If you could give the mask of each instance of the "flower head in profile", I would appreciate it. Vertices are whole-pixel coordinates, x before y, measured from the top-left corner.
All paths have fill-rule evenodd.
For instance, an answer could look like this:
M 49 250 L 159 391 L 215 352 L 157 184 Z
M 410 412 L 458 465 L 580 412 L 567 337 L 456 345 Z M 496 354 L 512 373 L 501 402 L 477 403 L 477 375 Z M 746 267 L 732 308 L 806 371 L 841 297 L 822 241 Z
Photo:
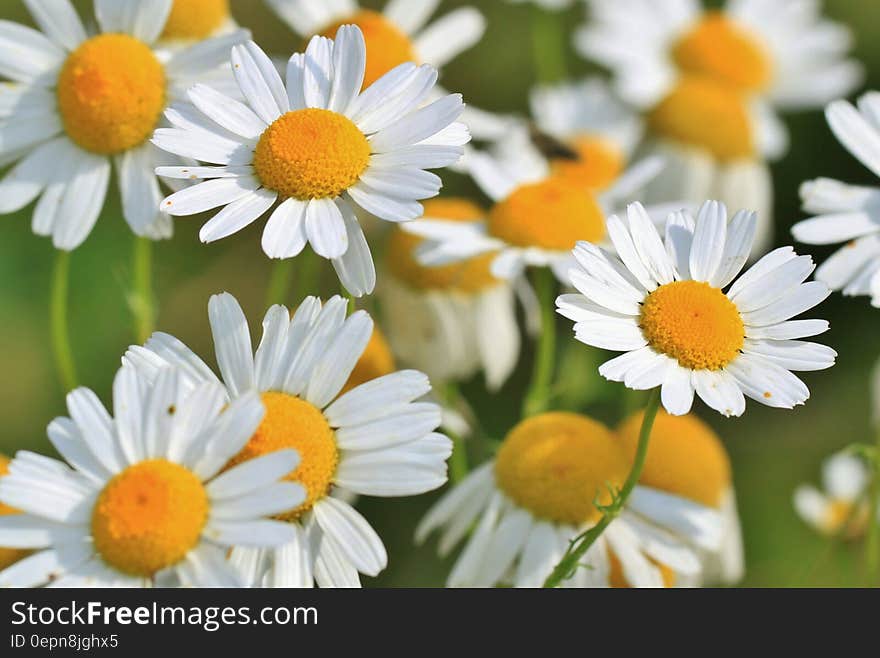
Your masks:
M 48 437 L 65 462 L 20 450 L 9 466 L 9 474 L 0 479 L 0 500 L 22 513 L 0 517 L 0 545 L 34 550 L 34 554 L 0 572 L 1 586 L 124 586 L 176 585 L 212 587 L 240 585 L 241 579 L 225 556 L 235 546 L 261 547 L 282 545 L 293 537 L 290 527 L 269 517 L 302 502 L 306 495 L 302 485 L 279 480 L 300 462 L 296 451 L 284 450 L 262 457 L 258 463 L 229 467 L 227 462 L 243 448 L 262 420 L 265 411 L 258 396 L 252 393 L 228 404 L 222 386 L 213 381 L 190 386 L 183 370 L 167 367 L 157 371 L 152 381 L 143 380 L 132 368 L 119 370 L 113 385 L 113 417 L 90 389 L 79 388 L 66 397 L 70 417 L 56 418 L 48 427 Z
M 842 533 L 851 538 L 860 536 L 864 533 L 870 522 L 870 516 L 867 493 L 870 476 L 869 470 L 862 458 L 847 452 L 840 452 L 828 458 L 822 466 L 822 491 L 812 485 L 801 485 L 795 490 L 793 500 L 795 510 L 804 521 L 821 534 L 829 536 L 836 536 Z
M 870 295 L 872 305 L 880 308 L 880 187 L 855 185 L 828 178 L 820 178 L 803 183 L 800 190 L 804 210 L 816 215 L 793 226 L 792 233 L 796 240 L 809 244 L 845 244 L 817 269 L 816 278 L 825 282 L 834 290 L 842 290 L 844 295 Z M 826 119 L 839 142 L 876 176 L 880 176 L 880 93 L 870 92 L 860 97 L 857 108 L 843 100 L 833 102 L 826 109 Z
M 204 162 L 209 166 L 160 168 L 157 173 L 166 177 L 204 181 L 167 197 L 160 206 L 164 213 L 183 216 L 221 208 L 200 230 L 201 241 L 211 242 L 234 234 L 271 210 L 262 238 L 263 251 L 271 258 L 290 258 L 299 254 L 308 242 L 317 254 L 332 261 L 343 285 L 356 297 L 372 292 L 376 281 L 372 255 L 354 211 L 357 206 L 389 222 L 412 220 L 424 212 L 419 200 L 437 195 L 442 184 L 438 176 L 426 170 L 457 162 L 469 137 L 464 125 L 455 122 L 463 108 L 460 95 L 449 95 L 424 106 L 438 75 L 434 68 L 403 63 L 361 93 L 366 50 L 359 27 L 342 26 L 334 40 L 314 36 L 304 53 L 291 56 L 284 84 L 268 57 L 252 41 L 232 48 L 232 67 L 245 102 L 241 103 L 198 84 L 187 93 L 194 106 L 173 108 L 165 114 L 174 127 L 157 130 L 152 141 L 165 151 Z
M 756 219 L 753 212 L 739 211 L 729 222 L 725 206 L 717 201 L 707 201 L 695 218 L 685 210 L 669 215 L 663 240 L 641 204 L 630 204 L 625 217 L 611 216 L 607 229 L 617 252 L 615 257 L 593 244 L 581 242 L 573 252 L 578 264 L 569 274 L 577 293 L 561 295 L 557 300 L 558 312 L 573 321 L 576 339 L 588 345 L 625 353 L 603 364 L 598 371 L 606 378 L 640 391 L 662 386 L 662 405 L 675 416 L 689 412 L 695 392 L 705 403 L 725 416 L 739 416 L 745 411 L 745 395 L 770 407 L 792 408 L 805 402 L 810 395 L 806 386 L 792 371 L 822 370 L 833 365 L 837 353 L 827 346 L 799 340 L 828 330 L 825 320 L 791 320 L 824 300 L 831 292 L 823 282 L 804 282 L 815 268 L 810 256 L 797 256 L 789 246 L 772 251 L 737 278 L 748 258 L 755 235 Z
M 228 465 L 247 464 L 287 447 L 296 450 L 301 458 L 298 466 L 287 473 L 286 479 L 306 487 L 306 500 L 278 513 L 294 535 L 291 541 L 275 549 L 235 548 L 231 557 L 251 585 L 290 587 L 357 587 L 360 573 L 374 576 L 386 567 L 387 557 L 383 543 L 366 519 L 344 500 L 349 495 L 402 496 L 419 494 L 440 487 L 446 480 L 446 461 L 452 450 L 451 440 L 435 431 L 442 419 L 439 405 L 419 400 L 431 390 L 426 375 L 409 369 L 372 379 L 341 394 L 373 335 L 373 321 L 363 310 L 346 317 L 347 301 L 337 296 L 323 304 L 313 296 L 305 299 L 292 316 L 284 306 L 273 306 L 264 317 L 262 342 L 254 353 L 246 318 L 234 297 L 226 293 L 211 298 L 209 312 L 217 359 L 229 401 L 259 394 L 267 413 Z M 151 379 L 158 368 L 170 363 L 186 368 L 192 382 L 220 382 L 203 361 L 177 339 L 158 332 L 142 347 L 129 348 L 123 363 Z
M 630 456 L 615 435 L 601 423 L 580 414 L 553 412 L 530 417 L 511 429 L 493 460 L 475 470 L 440 499 L 428 512 L 415 532 L 419 543 L 435 530 L 440 530 L 439 552 L 446 556 L 465 536 L 472 525 L 477 524 L 446 581 L 450 587 L 508 584 L 520 587 L 540 587 L 576 536 L 593 526 L 602 516 L 601 506 L 611 503 L 611 489 L 621 487 L 630 469 Z M 660 587 L 699 582 L 701 567 L 697 549 L 717 550 L 721 537 L 721 516 L 716 510 L 685 498 L 638 485 L 623 510 L 585 554 L 582 565 L 563 585 L 577 587 L 604 587 L 611 586 Z
M 37 198 L 32 224 L 35 234 L 51 236 L 56 249 L 71 250 L 80 245 L 90 233 L 105 203 L 112 165 L 116 167 L 123 216 L 135 234 L 155 239 L 170 237 L 172 229 L 170 217 L 158 209 L 162 196 L 154 170 L 157 165 L 180 163 L 179 159 L 161 153 L 148 141 L 169 103 L 182 98 L 182 91 L 209 73 L 213 81 L 231 46 L 247 36 L 239 31 L 167 54 L 156 47 L 171 10 L 172 0 L 95 0 L 94 6 L 100 33 L 90 38 L 69 0 L 35 0 L 27 4 L 42 32 L 4 20 L 0 24 L 6 45 L 0 53 L 0 74 L 12 80 L 0 89 L 0 164 L 18 162 L 0 182 L 0 213 L 16 212 Z

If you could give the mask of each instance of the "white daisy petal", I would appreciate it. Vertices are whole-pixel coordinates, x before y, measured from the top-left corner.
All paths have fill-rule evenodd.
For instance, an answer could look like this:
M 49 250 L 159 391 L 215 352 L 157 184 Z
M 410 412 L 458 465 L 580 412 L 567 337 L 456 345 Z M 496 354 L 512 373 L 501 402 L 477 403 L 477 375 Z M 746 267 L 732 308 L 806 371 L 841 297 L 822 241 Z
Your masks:
M 249 493 L 269 482 L 273 482 L 290 473 L 297 467 L 300 461 L 298 453 L 291 449 L 284 449 L 247 460 L 220 474 L 206 485 L 206 491 L 213 500 L 234 499 L 244 494 Z
M 311 403 L 320 409 L 328 405 L 339 392 L 345 384 L 358 361 L 364 352 L 373 333 L 374 325 L 369 315 L 363 311 L 357 311 L 346 320 L 343 326 L 326 348 L 323 354 L 312 371 L 305 397 Z
M 461 7 L 434 21 L 417 36 L 414 43 L 414 47 L 420 58 L 437 67 L 441 67 L 463 52 L 479 42 L 486 28 L 486 20 L 478 10 L 472 7 Z
M 240 88 L 250 107 L 265 124 L 270 124 L 289 109 L 289 98 L 280 77 L 271 61 L 259 47 L 252 40 L 232 47 L 231 59 L 233 72 Z
M 68 50 L 73 50 L 87 39 L 86 31 L 75 10 L 68 0 L 25 0 L 26 6 L 43 33 L 53 41 L 61 44 Z
M 203 225 L 199 233 L 199 237 L 202 242 L 209 243 L 226 237 L 244 228 L 268 211 L 278 198 L 277 192 L 262 188 L 229 204 Z M 226 180 L 239 180 L 237 179 L 222 179 Z
M 334 545 L 337 551 L 361 573 L 374 576 L 384 569 L 387 563 L 387 555 L 381 540 L 366 520 L 349 505 L 331 497 L 324 497 L 313 509 L 317 521 L 325 533 L 322 542 L 328 542 Z
M 271 258 L 291 258 L 299 254 L 308 242 L 305 226 L 306 211 L 308 203 L 291 197 L 283 201 L 273 212 L 266 223 L 262 236 L 262 249 Z
M 349 293 L 358 298 L 372 293 L 376 284 L 376 271 L 371 252 L 365 235 L 350 205 L 343 200 L 338 200 L 337 204 L 344 220 L 348 238 L 348 248 L 343 255 L 332 260 L 332 264 L 342 284 Z
M 330 259 L 341 257 L 348 250 L 348 235 L 342 213 L 337 205 L 330 199 L 312 199 L 308 203 L 305 213 L 305 230 L 312 247 L 318 255 Z
M 247 106 L 218 92 L 209 86 L 202 84 L 196 84 L 188 90 L 187 95 L 194 105 L 209 118 L 225 129 L 248 139 L 257 140 L 268 125 Z
M 250 333 L 245 315 L 236 299 L 228 293 L 211 296 L 209 304 L 209 316 L 218 364 L 225 383 L 233 397 L 237 397 L 248 391 L 253 390 L 255 382 L 253 352 Z
M 716 201 L 707 201 L 700 209 L 696 222 L 689 263 L 691 277 L 697 281 L 711 281 L 721 265 L 726 242 L 727 228 L 727 213 L 724 204 Z

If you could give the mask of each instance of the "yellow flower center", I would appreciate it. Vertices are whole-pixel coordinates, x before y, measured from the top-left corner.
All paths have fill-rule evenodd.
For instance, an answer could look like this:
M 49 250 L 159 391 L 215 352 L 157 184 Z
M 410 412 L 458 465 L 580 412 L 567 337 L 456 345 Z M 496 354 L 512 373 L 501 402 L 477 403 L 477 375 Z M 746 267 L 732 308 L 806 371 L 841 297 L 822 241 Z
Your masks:
M 858 539 L 864 535 L 868 527 L 870 518 L 870 510 L 868 505 L 863 502 L 859 504 L 858 509 L 854 509 L 855 502 L 845 500 L 833 500 L 828 505 L 824 517 L 821 521 L 821 531 L 828 536 L 833 536 L 845 530 L 844 537 L 851 540 Z
M 490 268 L 492 261 L 496 256 L 495 252 L 487 253 L 462 261 L 443 266 L 429 267 L 421 265 L 416 258 L 415 250 L 423 239 L 396 227 L 392 232 L 387 246 L 386 255 L 388 267 L 391 273 L 398 281 L 418 290 L 455 290 L 468 293 L 473 293 L 495 285 L 500 281 L 491 274 Z M 477 205 L 465 199 L 454 198 L 431 199 L 423 204 L 425 209 L 424 216 L 445 221 L 455 221 L 468 222 L 486 218 L 486 212 Z
M 107 564 L 120 571 L 134 576 L 149 577 L 161 570 L 176 564 L 197 544 L 207 519 L 209 508 L 208 496 L 199 478 L 183 466 L 161 459 L 140 462 L 127 468 L 109 481 L 99 495 L 92 514 L 91 529 L 96 550 Z
M 629 468 L 626 456 L 608 429 L 603 425 L 585 416 L 564 412 L 552 412 L 528 418 L 512 429 L 498 451 L 494 467 L 497 484 L 508 497 L 539 518 L 576 526 L 597 520 L 601 514 L 594 504 L 597 500 L 603 505 L 611 502 L 608 486 L 619 489 L 627 476 Z
M 261 395 L 265 410 L 265 416 L 259 427 L 242 451 L 229 462 L 228 468 L 253 458 L 287 448 L 294 448 L 300 454 L 300 464 L 285 479 L 299 483 L 307 490 L 306 500 L 295 509 L 277 516 L 281 520 L 296 521 L 319 500 L 329 494 L 339 458 L 334 433 L 321 411 L 308 402 L 290 394 L 278 392 L 268 392 Z
M 395 363 L 393 355 L 385 337 L 376 325 L 365 350 L 358 361 L 348 380 L 340 393 L 342 394 L 364 383 L 389 374 L 395 371 Z
M 175 40 L 201 40 L 213 35 L 230 17 L 229 0 L 174 0 L 173 4 L 162 34 L 162 39 Z
M 113 154 L 138 146 L 149 138 L 158 122 L 166 102 L 166 79 L 163 67 L 147 45 L 131 36 L 120 34 L 102 34 L 86 41 L 68 56 L 58 77 L 57 94 L 59 109 L 65 130 L 70 139 L 85 150 L 100 154 Z
M 644 336 L 653 349 L 676 359 L 682 367 L 696 370 L 718 370 L 725 366 L 737 356 L 744 342 L 744 326 L 737 307 L 719 290 L 704 282 L 690 281 L 677 281 L 661 286 L 648 295 L 642 306 L 640 324 Z
M 30 550 L 0 547 L 0 570 L 4 569 L 30 554 Z M 15 514 L 21 513 L 18 510 L 0 502 L 0 516 Z M 9 459 L 3 455 L 0 455 L 0 476 L 8 474 Z
M 702 77 L 684 75 L 666 97 L 647 116 L 649 127 L 658 135 L 694 147 L 705 149 L 720 160 L 732 160 L 754 156 L 755 148 L 750 115 L 743 95 L 731 86 Z
M 350 119 L 339 113 L 323 109 L 308 108 L 288 112 L 277 119 L 261 134 L 254 156 L 254 167 L 262 185 L 285 196 L 302 200 L 336 197 L 356 182 L 367 167 L 370 159 L 370 144 L 365 136 Z
M 368 10 L 361 10 L 355 14 L 337 22 L 323 31 L 322 35 L 333 39 L 339 27 L 346 24 L 356 24 L 363 33 L 367 54 L 363 87 L 367 87 L 393 68 L 405 62 L 418 62 L 412 41 L 402 30 L 388 20 L 380 13 Z
M 489 213 L 488 224 L 490 234 L 512 245 L 522 247 L 538 247 L 550 250 L 567 251 L 572 249 L 578 240 L 600 242 L 605 236 L 604 216 L 595 198 L 590 192 L 563 179 L 551 177 L 537 183 L 521 185 L 505 199 L 495 205 Z
M 623 572 L 623 568 L 621 562 L 613 552 L 609 550 L 608 553 L 610 565 L 609 583 L 612 588 L 631 588 L 632 586 L 626 578 Z M 671 588 L 675 587 L 676 581 L 676 574 L 671 568 L 648 557 L 647 559 L 660 569 L 663 582 L 665 588 Z
M 703 76 L 728 84 L 745 91 L 760 91 L 768 85 L 772 76 L 772 63 L 762 43 L 751 34 L 718 11 L 711 11 L 706 13 L 700 22 L 689 32 L 683 36 L 673 48 L 671 57 L 684 73 Z
M 718 508 L 731 482 L 731 469 L 729 459 L 721 440 L 709 426 L 694 415 L 672 416 L 661 410 L 657 415 L 652 431 L 645 466 L 639 481 L 644 485 L 677 495 L 707 506 Z M 625 420 L 618 429 L 618 437 L 629 457 L 634 459 L 643 413 L 639 412 Z
M 561 158 L 551 161 L 552 172 L 556 175 L 567 180 L 575 185 L 598 191 L 604 190 L 619 177 L 625 167 L 625 156 L 613 142 L 600 136 L 583 135 L 574 139 L 570 146 L 579 157 L 575 160 Z

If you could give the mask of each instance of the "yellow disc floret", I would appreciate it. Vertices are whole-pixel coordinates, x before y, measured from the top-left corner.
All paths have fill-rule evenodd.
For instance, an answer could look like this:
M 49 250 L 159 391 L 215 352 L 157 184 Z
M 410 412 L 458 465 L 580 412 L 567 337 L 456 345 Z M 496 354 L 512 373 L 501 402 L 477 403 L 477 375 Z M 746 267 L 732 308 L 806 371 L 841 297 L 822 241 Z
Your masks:
M 265 410 L 265 415 L 259 427 L 242 451 L 231 460 L 227 467 L 231 467 L 253 458 L 287 448 L 295 449 L 300 456 L 300 464 L 285 479 L 300 483 L 307 491 L 306 500 L 298 507 L 277 517 L 282 520 L 293 521 L 312 508 L 315 503 L 329 493 L 339 459 L 334 433 L 321 411 L 301 398 L 281 392 L 268 392 L 261 395 Z
M 594 504 L 597 500 L 605 506 L 611 502 L 609 487 L 620 489 L 630 469 L 626 456 L 613 435 L 603 424 L 581 415 L 562 412 L 554 412 L 531 417 L 521 422 L 508 434 L 498 452 L 494 468 L 497 485 L 508 497 L 538 518 L 577 526 L 597 520 L 601 514 Z
M 264 186 L 285 196 L 302 200 L 336 197 L 356 182 L 367 167 L 370 159 L 370 146 L 366 137 L 351 120 L 341 114 L 323 109 L 310 108 L 291 111 L 281 116 L 264 131 L 256 147 L 253 164 L 260 181 Z
M 679 40 L 672 50 L 673 60 L 683 72 L 707 77 L 747 91 L 759 91 L 767 86 L 773 73 L 771 61 L 763 45 L 745 29 L 728 18 L 721 11 L 711 11 L 706 13 L 696 26 Z
M 552 171 L 557 175 L 575 184 L 591 190 L 600 191 L 605 189 L 618 178 L 625 166 L 625 155 L 614 143 L 607 139 L 597 136 L 583 135 L 572 140 L 570 147 L 578 155 L 577 159 L 558 158 L 551 162 Z
M 704 282 L 690 281 L 677 281 L 661 286 L 647 296 L 641 308 L 640 326 L 647 341 L 653 349 L 676 359 L 682 367 L 697 370 L 720 370 L 736 357 L 744 343 L 744 325 L 738 310 L 734 303 L 718 289 Z
M 415 251 L 423 239 L 396 227 L 390 236 L 386 252 L 386 257 L 389 270 L 398 281 L 416 290 L 455 290 L 463 292 L 476 292 L 495 285 L 500 281 L 490 273 L 491 262 L 497 254 L 491 252 L 458 262 L 436 267 L 424 266 L 418 262 Z M 424 203 L 424 217 L 445 221 L 471 222 L 485 218 L 486 212 L 468 200 L 455 198 L 431 199 Z
M 60 113 L 65 130 L 70 139 L 85 150 L 100 154 L 113 154 L 130 149 L 146 141 L 156 126 L 166 102 L 166 79 L 163 67 L 147 45 L 131 36 L 120 34 L 102 34 L 86 41 L 69 55 L 62 68 L 58 79 L 57 94 Z
M 92 514 L 91 527 L 95 548 L 106 564 L 131 576 L 150 577 L 159 571 L 177 564 L 197 543 L 208 517 L 209 507 L 207 494 L 199 478 L 187 468 L 163 459 L 156 459 L 137 463 L 125 469 L 109 481 L 99 495 Z
M 393 68 L 405 62 L 418 62 L 411 39 L 403 31 L 377 11 L 361 10 L 355 14 L 339 21 L 322 31 L 323 36 L 334 38 L 339 27 L 346 24 L 356 24 L 363 33 L 367 54 L 363 87 L 367 87 Z
M 731 483 L 731 468 L 727 453 L 720 439 L 708 425 L 694 415 L 674 416 L 661 411 L 657 415 L 652 429 L 646 462 L 640 480 L 641 484 L 677 495 L 707 506 L 718 508 Z M 643 415 L 641 411 L 622 423 L 618 430 L 618 437 L 631 459 L 635 456 Z
M 379 328 L 375 326 L 367 346 L 356 365 L 340 394 L 344 393 L 364 383 L 389 374 L 395 371 L 395 360 L 386 338 Z
M 0 547 L 0 570 L 4 569 L 28 555 L 30 551 L 22 549 Z M 3 455 L 0 455 L 0 478 L 4 475 L 8 474 L 9 459 Z M 21 513 L 19 511 L 11 507 L 0 502 L 0 516 L 2 516 Z
M 162 34 L 162 39 L 175 40 L 200 40 L 209 37 L 222 27 L 230 17 L 229 0 L 174 0 L 173 4 Z
M 731 86 L 704 77 L 686 76 L 681 78 L 672 90 L 648 115 L 648 123 L 654 134 L 694 147 L 705 149 L 720 160 L 733 160 L 754 156 L 755 149 L 751 118 L 744 96 Z
M 512 245 L 523 247 L 538 247 L 550 250 L 569 251 L 580 240 L 599 243 L 605 236 L 605 218 L 594 196 L 585 189 L 558 177 L 550 177 L 542 181 L 519 186 L 505 199 L 496 204 L 489 213 L 488 224 L 490 234 Z

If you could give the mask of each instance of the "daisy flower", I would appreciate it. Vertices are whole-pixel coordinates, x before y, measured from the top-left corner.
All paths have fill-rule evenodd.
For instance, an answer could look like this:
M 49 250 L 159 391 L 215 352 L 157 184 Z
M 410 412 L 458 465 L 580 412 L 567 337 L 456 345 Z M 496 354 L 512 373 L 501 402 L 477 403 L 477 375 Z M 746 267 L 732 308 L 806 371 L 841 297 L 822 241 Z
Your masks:
M 779 248 L 766 255 L 737 279 L 749 255 L 756 231 L 755 213 L 741 210 L 728 222 L 726 207 L 717 201 L 706 201 L 695 220 L 687 211 L 672 213 L 667 220 L 664 242 L 640 203 L 629 205 L 625 218 L 609 217 L 608 232 L 619 256 L 612 256 L 591 243 L 581 242 L 573 252 L 578 265 L 569 274 L 578 293 L 562 295 L 556 300 L 559 313 L 573 321 L 576 339 L 588 345 L 626 353 L 600 366 L 602 376 L 640 391 L 662 386 L 662 405 L 675 416 L 689 412 L 695 392 L 705 403 L 725 416 L 740 416 L 745 410 L 745 395 L 771 407 L 790 408 L 804 403 L 810 394 L 805 384 L 791 372 L 825 369 L 833 365 L 837 352 L 826 346 L 799 340 L 828 330 L 825 320 L 790 320 L 823 301 L 831 292 L 822 281 L 803 282 L 815 268 L 810 256 L 797 256 L 790 247 Z
M 56 248 L 70 251 L 86 240 L 102 209 L 110 179 L 111 164 L 115 162 L 124 218 L 136 234 L 155 239 L 170 237 L 173 225 L 168 215 L 159 211 L 160 190 L 154 171 L 157 164 L 176 162 L 156 150 L 148 141 L 169 103 L 182 97 L 181 92 L 204 74 L 212 73 L 227 58 L 230 47 L 245 37 L 241 31 L 170 54 L 154 49 L 171 9 L 171 0 L 95 0 L 94 6 L 100 33 L 91 38 L 68 0 L 30 0 L 27 4 L 42 32 L 7 21 L 0 21 L 0 74 L 12 80 L 0 92 L 0 165 L 18 161 L 0 183 L 0 213 L 15 212 L 39 197 L 33 216 L 33 232 L 51 237 Z
M 424 240 L 397 227 L 390 236 L 385 253 L 386 271 L 380 291 L 382 306 L 394 351 L 405 362 L 425 372 L 435 381 L 456 381 L 466 379 L 482 369 L 489 388 L 495 390 L 503 384 L 515 366 L 519 356 L 520 342 L 513 289 L 509 282 L 497 278 L 489 271 L 494 254 L 489 253 L 439 267 L 425 267 L 416 258 L 415 251 Z M 479 221 L 486 212 L 471 201 L 452 197 L 430 200 L 425 205 L 426 217 L 445 222 Z
M 172 7 L 159 38 L 161 42 L 177 46 L 197 42 L 208 38 L 230 33 L 236 30 L 238 26 L 231 14 L 230 7 L 230 0 L 173 0 Z
M 264 318 L 262 341 L 254 354 L 246 318 L 234 297 L 226 293 L 211 298 L 209 312 L 217 359 L 229 399 L 260 393 L 267 412 L 262 422 L 230 464 L 246 463 L 282 448 L 294 448 L 301 456 L 301 464 L 286 477 L 303 485 L 308 493 L 304 502 L 278 515 L 294 533 L 293 541 L 271 550 L 236 549 L 231 556 L 252 585 L 311 587 L 314 581 L 321 586 L 358 587 L 360 573 L 375 576 L 386 566 L 387 556 L 381 540 L 366 520 L 336 494 L 341 487 L 346 493 L 376 496 L 416 495 L 439 487 L 446 481 L 446 460 L 451 452 L 451 440 L 435 432 L 442 415 L 438 405 L 417 400 L 431 390 L 426 375 L 410 369 L 379 377 L 339 395 L 373 334 L 373 322 L 363 310 L 346 317 L 347 301 L 337 296 L 323 305 L 314 297 L 305 298 L 292 316 L 284 306 L 272 306 Z M 219 381 L 204 362 L 175 337 L 156 332 L 144 347 L 130 347 L 122 362 L 148 376 L 165 363 L 182 364 L 193 382 Z
M 585 416 L 560 411 L 532 416 L 511 429 L 493 460 L 476 469 L 438 501 L 428 512 L 415 532 L 419 543 L 435 530 L 440 529 L 439 552 L 446 556 L 476 524 L 447 581 L 448 586 L 490 586 L 507 583 L 519 587 L 539 587 L 557 564 L 573 538 L 600 520 L 602 513 L 595 504 L 610 504 L 609 487 L 620 488 L 630 471 L 630 461 L 622 445 L 607 427 Z M 580 568 L 564 585 L 578 587 L 602 587 L 612 585 L 644 587 L 672 586 L 676 574 L 698 580 L 701 566 L 692 545 L 715 548 L 720 540 L 721 516 L 713 509 L 639 485 L 620 514 L 591 547 Z
M 302 502 L 306 496 L 302 485 L 278 480 L 300 461 L 294 450 L 279 451 L 250 464 L 226 468 L 228 461 L 245 446 L 265 414 L 258 395 L 250 393 L 229 404 L 216 381 L 188 387 L 184 371 L 163 367 L 149 383 L 131 369 L 121 369 L 113 384 L 114 418 L 90 389 L 80 388 L 67 395 L 69 417 L 57 418 L 48 427 L 49 440 L 68 463 L 20 450 L 0 483 L 0 500 L 23 513 L 0 518 L 0 544 L 38 551 L 0 573 L 0 586 L 110 586 L 139 587 L 152 585 L 235 586 L 241 582 L 224 555 L 235 546 L 276 546 L 289 542 L 294 534 L 288 525 L 267 518 Z
M 0 571 L 20 560 L 28 555 L 29 551 L 23 549 L 0 546 Z M 9 459 L 4 455 L 0 454 L 0 478 L 8 474 L 9 470 Z M 20 514 L 19 510 L 13 508 L 0 502 L 0 517 L 11 515 Z
M 441 186 L 440 178 L 426 169 L 446 166 L 458 160 L 470 135 L 456 120 L 463 108 L 460 95 L 450 95 L 420 108 L 436 79 L 436 69 L 403 63 L 360 94 L 366 50 L 360 28 L 346 25 L 337 32 L 336 42 L 317 36 L 310 41 L 305 53 L 292 55 L 288 65 L 286 87 L 265 53 L 251 41 L 232 48 L 232 64 L 245 104 L 200 85 L 188 91 L 194 110 L 173 109 L 166 113 L 174 128 L 156 130 L 152 142 L 166 151 L 218 166 L 160 168 L 157 173 L 165 177 L 204 180 L 163 200 L 160 208 L 171 215 L 190 215 L 222 207 L 200 230 L 201 241 L 210 242 L 232 235 L 272 209 L 263 233 L 262 248 L 270 258 L 294 258 L 309 242 L 317 254 L 332 261 L 343 285 L 356 297 L 372 292 L 375 284 L 375 271 L 369 247 L 354 212 L 356 205 L 386 221 L 405 221 L 421 216 L 423 209 L 418 200 L 437 195 Z
M 578 240 L 606 243 L 605 217 L 618 203 L 632 195 L 663 167 L 656 157 L 640 161 L 596 189 L 596 168 L 603 167 L 599 159 L 584 161 L 578 171 L 554 172 L 554 165 L 533 142 L 529 131 L 521 125 L 488 152 L 470 151 L 464 162 L 474 180 L 494 203 L 479 221 L 466 222 L 425 219 L 405 225 L 404 229 L 427 239 L 419 248 L 418 257 L 422 264 L 430 266 L 444 265 L 489 253 L 494 254 L 491 264 L 491 274 L 499 279 L 514 280 L 521 276 L 527 266 L 550 267 L 561 282 L 568 284 L 567 274 L 571 264 L 571 249 Z M 650 209 L 665 216 L 671 206 Z
M 873 306 L 880 307 L 880 187 L 852 185 L 829 178 L 820 178 L 803 183 L 800 190 L 804 210 L 817 215 L 794 225 L 791 232 L 798 241 L 809 244 L 847 243 L 818 268 L 816 278 L 825 282 L 833 289 L 842 290 L 844 295 L 869 295 Z M 869 92 L 859 99 L 858 108 L 843 100 L 833 102 L 826 108 L 826 117 L 832 131 L 841 144 L 875 175 L 880 176 L 880 99 L 878 92 Z
M 672 416 L 660 409 L 652 427 L 646 462 L 639 481 L 641 485 L 663 492 L 672 500 L 681 498 L 717 510 L 721 516 L 721 543 L 712 551 L 698 550 L 703 566 L 702 583 L 707 585 L 734 584 L 742 578 L 744 570 L 743 542 L 732 479 L 730 460 L 721 440 L 709 426 L 694 415 Z M 632 460 L 636 452 L 644 412 L 638 412 L 627 419 L 617 428 L 617 436 Z
M 824 491 L 810 485 L 801 485 L 795 491 L 793 501 L 796 512 L 809 525 L 823 535 L 835 536 L 844 530 L 849 538 L 860 537 L 866 530 L 870 520 L 869 505 L 862 497 L 866 492 L 870 477 L 868 468 L 862 459 L 854 455 L 842 452 L 829 457 L 822 466 L 822 482 Z
M 695 202 L 712 197 L 756 209 L 761 218 L 756 245 L 762 254 L 772 241 L 772 184 L 765 160 L 781 157 L 788 150 L 788 135 L 776 111 L 818 107 L 855 89 L 862 77 L 862 67 L 846 57 L 852 41 L 847 29 L 822 17 L 820 3 L 797 0 L 728 0 L 721 10 L 707 10 L 699 0 L 675 0 L 661 4 L 637 0 L 589 0 L 590 20 L 576 35 L 576 46 L 588 57 L 610 68 L 621 97 L 645 111 L 653 149 L 669 157 L 669 165 L 646 191 L 646 201 L 658 192 Z

